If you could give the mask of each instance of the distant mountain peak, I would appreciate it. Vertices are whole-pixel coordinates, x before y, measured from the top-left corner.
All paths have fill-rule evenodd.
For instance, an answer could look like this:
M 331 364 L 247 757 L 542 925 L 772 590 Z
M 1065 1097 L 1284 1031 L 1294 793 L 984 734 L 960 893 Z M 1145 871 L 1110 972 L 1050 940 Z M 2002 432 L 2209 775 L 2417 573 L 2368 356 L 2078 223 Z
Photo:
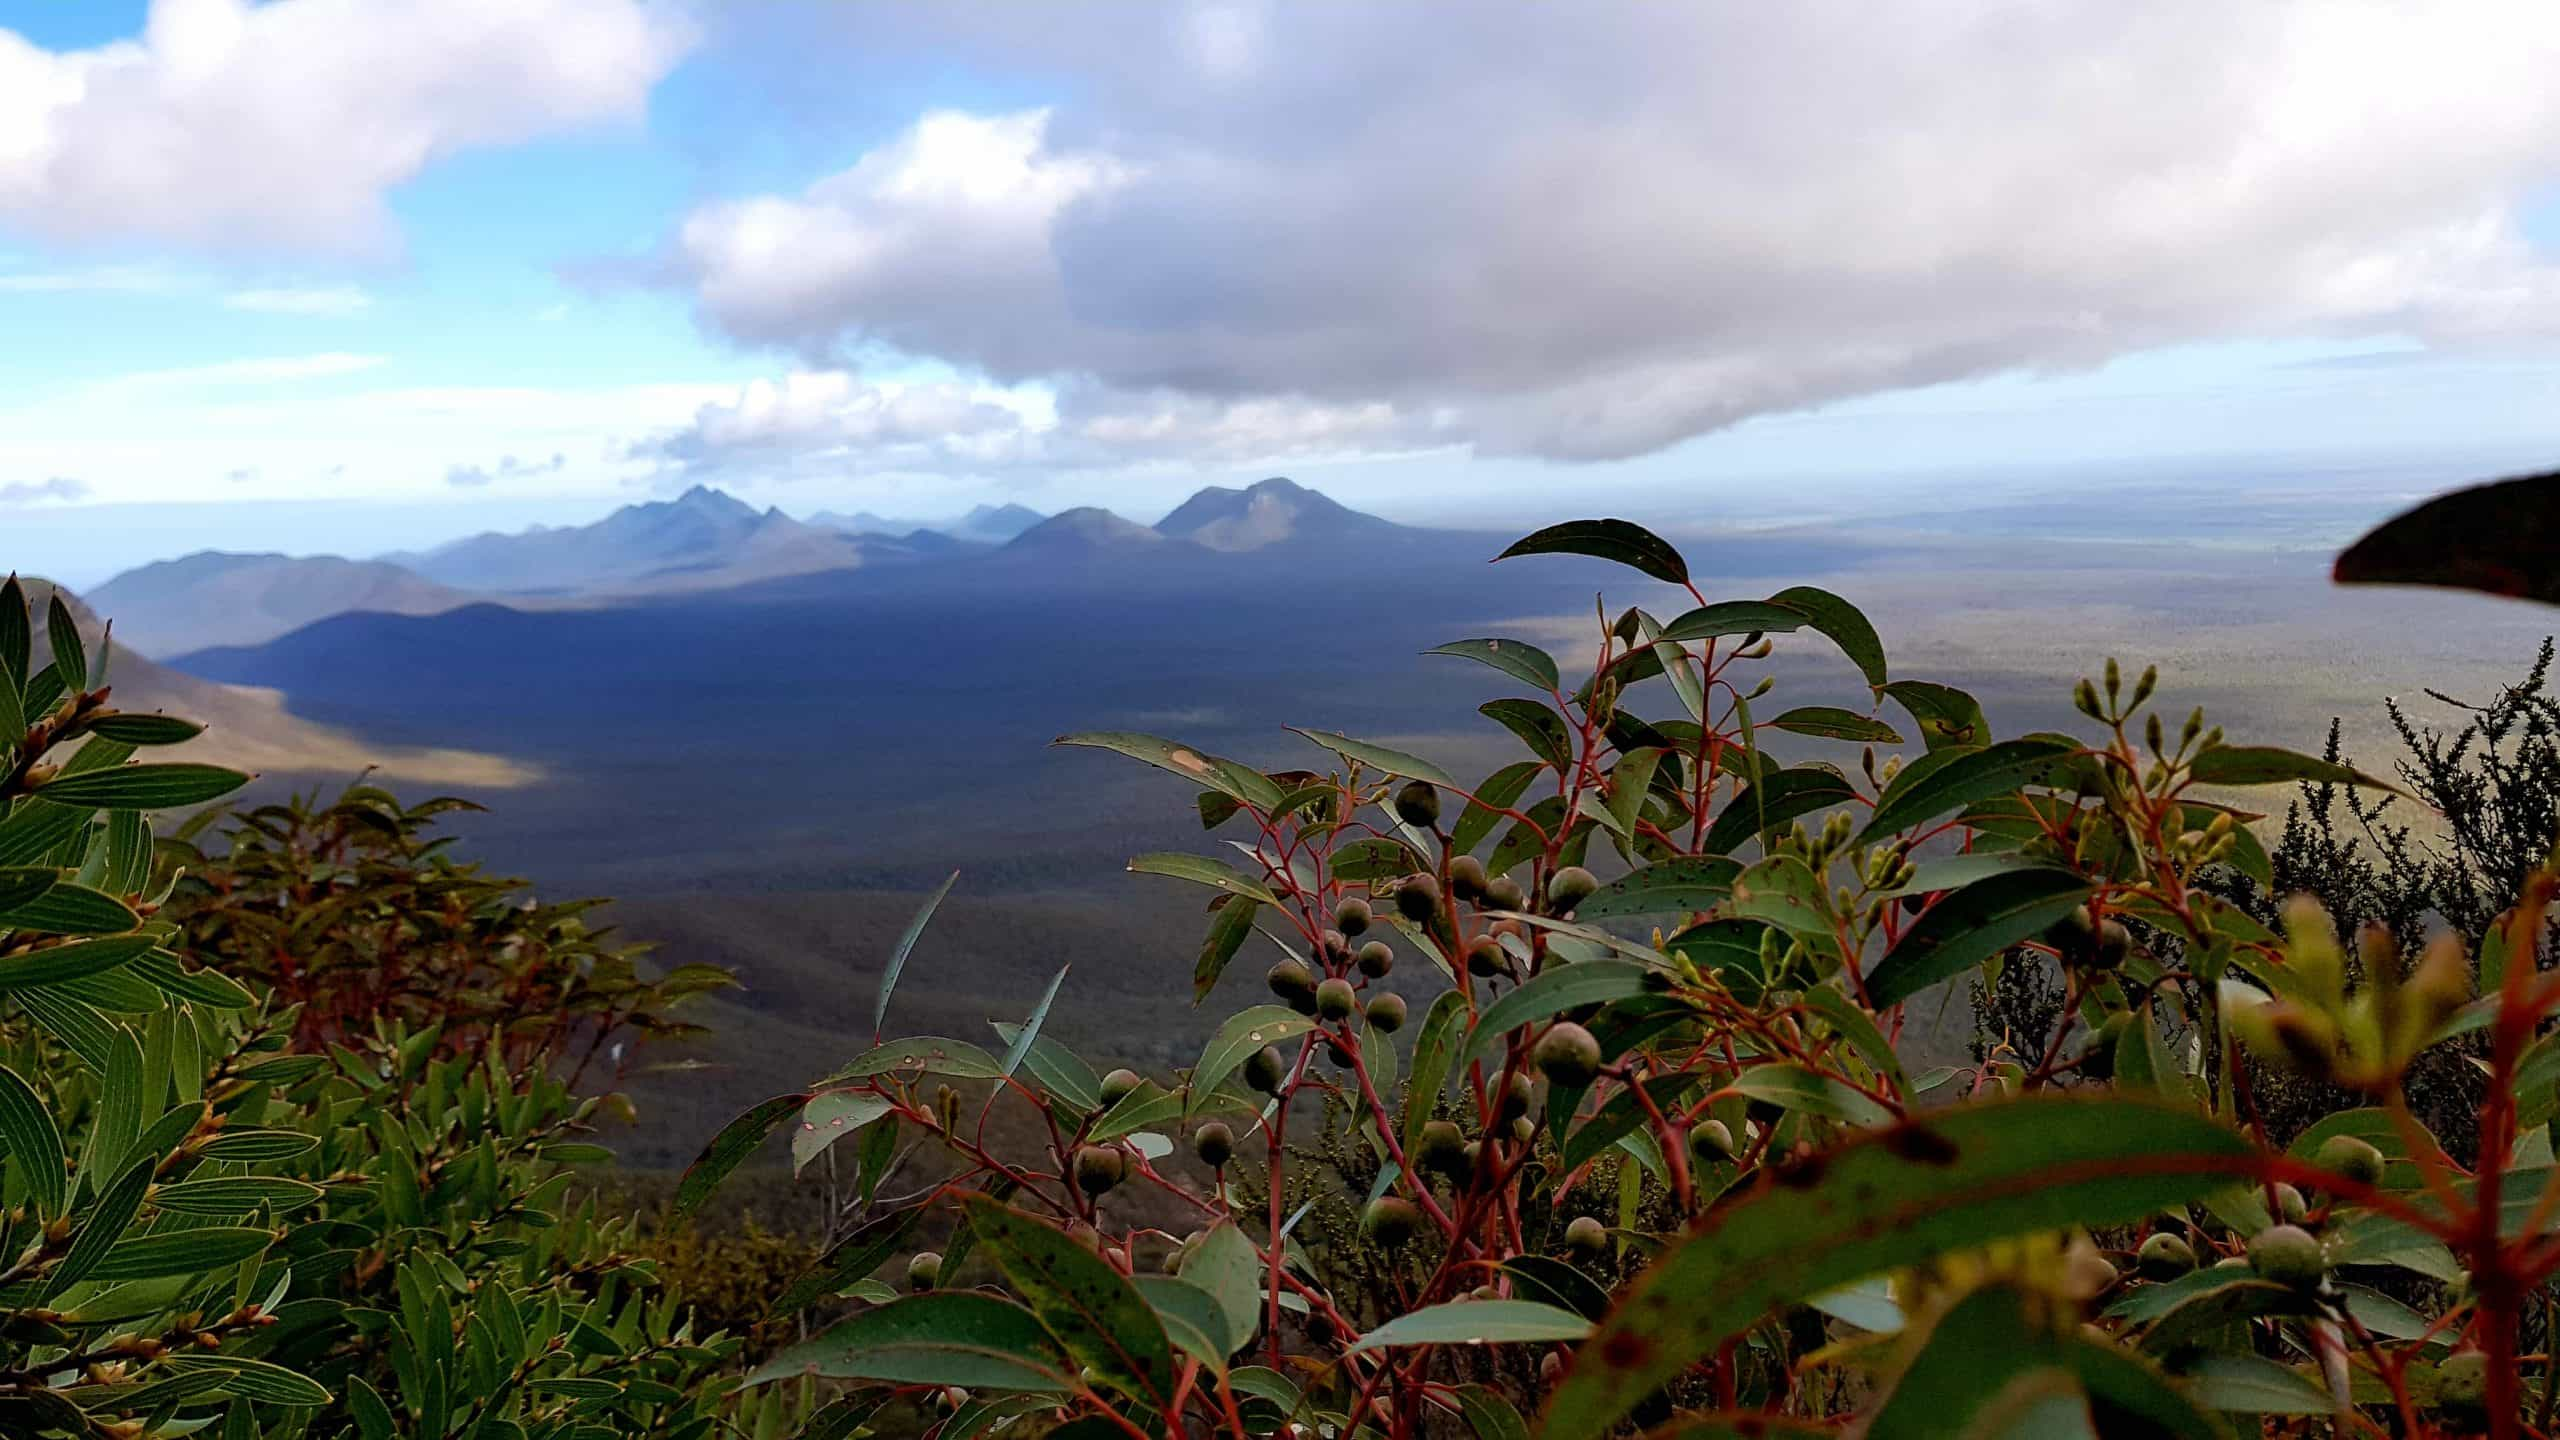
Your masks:
M 1325 495 L 1283 477 L 1272 477 L 1241 489 L 1215 486 L 1202 488 L 1156 525 L 1157 531 L 1222 551 L 1247 551 L 1290 540 L 1332 541 L 1390 532 L 1397 528 L 1390 522 L 1349 509 Z
M 1046 550 L 1089 549 L 1136 544 L 1154 544 L 1164 542 L 1166 535 L 1099 507 L 1084 506 L 1066 510 L 1048 518 L 1020 533 L 1005 546 L 1006 550 Z

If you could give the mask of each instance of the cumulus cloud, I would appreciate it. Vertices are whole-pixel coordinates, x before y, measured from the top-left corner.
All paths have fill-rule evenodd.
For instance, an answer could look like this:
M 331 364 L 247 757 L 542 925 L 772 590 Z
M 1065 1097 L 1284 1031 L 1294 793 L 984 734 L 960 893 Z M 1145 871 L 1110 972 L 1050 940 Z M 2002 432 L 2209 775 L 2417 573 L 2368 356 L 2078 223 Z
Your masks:
M 649 91 L 694 41 L 690 26 L 672 10 L 631 0 L 277 0 L 154 0 L 141 37 L 89 50 L 54 52 L 0 29 L 0 220 L 57 241 L 140 239 L 337 252 L 381 251 L 391 242 L 384 193 L 442 156 L 601 124 L 637 122 Z
M 26 505 L 44 501 L 72 502 L 84 499 L 92 493 L 90 486 L 81 480 L 65 476 L 55 476 L 41 481 L 0 483 L 0 505 Z
M 1084 439 L 1361 421 L 1388 445 L 1461 441 L 1487 451 L 1588 459 L 1642 454 L 1750 416 L 2010 369 L 2080 367 L 2147 346 L 2236 337 L 2407 334 L 2440 344 L 2560 330 L 2560 278 L 2518 229 L 2519 204 L 2560 176 L 2560 8 L 2522 0 L 2451 9 L 2345 0 L 2133 7 L 2096 0 L 1956 5 L 1301 6 L 1254 0 L 1090 11 L 1073 27 L 1023 27 L 1009 6 L 837 8 L 842 47 L 802 47 L 848 69 L 937 61 L 1063 76 L 1054 107 L 1001 114 L 938 113 L 806 190 L 705 204 L 671 235 L 666 262 L 712 330 L 825 368 L 877 349 L 935 358 L 995 383 L 1083 386 L 1114 419 Z
M 512 454 L 504 456 L 493 466 L 457 464 L 449 467 L 445 474 L 445 484 L 455 488 L 483 488 L 498 480 L 507 480 L 555 473 L 565 468 L 566 458 L 564 453 L 554 453 L 547 460 L 527 462 Z

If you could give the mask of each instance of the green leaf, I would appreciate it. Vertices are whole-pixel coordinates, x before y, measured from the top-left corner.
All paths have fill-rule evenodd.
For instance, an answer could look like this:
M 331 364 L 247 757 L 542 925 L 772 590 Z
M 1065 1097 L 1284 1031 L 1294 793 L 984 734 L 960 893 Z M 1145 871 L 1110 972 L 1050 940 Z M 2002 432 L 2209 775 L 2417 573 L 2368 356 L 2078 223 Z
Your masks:
M 112 1185 L 108 1186 L 77 1229 L 69 1249 L 44 1279 L 44 1294 L 54 1297 L 85 1279 L 120 1241 L 139 1212 L 153 1179 L 159 1156 L 144 1156 L 135 1160 Z
M 1743 872 L 1741 863 L 1722 855 L 1680 856 L 1640 868 L 1595 892 L 1574 908 L 1575 918 L 1584 922 L 1644 915 L 1699 913 L 1706 911 L 1728 899 L 1733 881 Z
M 155 809 L 200 804 L 230 793 L 249 782 L 246 774 L 216 766 L 186 761 L 127 765 L 75 774 L 66 773 L 42 786 L 42 798 L 59 805 L 112 809 Z
M 732 1171 L 759 1147 L 774 1130 L 800 1111 L 812 1097 L 804 1092 L 769 1098 L 731 1121 L 706 1146 L 680 1177 L 673 1210 L 678 1221 L 694 1213 Z
M 1131 872 L 1166 876 L 1190 881 L 1259 903 L 1279 906 L 1279 900 L 1264 886 L 1227 863 L 1213 858 L 1178 852 L 1153 852 L 1133 857 L 1126 868 Z
M 1479 705 L 1479 712 L 1503 725 L 1543 762 L 1559 771 L 1568 771 L 1572 765 L 1572 742 L 1565 722 L 1548 704 L 1531 699 L 1507 697 Z
M 2171 1102 L 2185 1102 L 2192 1099 L 2183 1069 L 2169 1053 L 2153 1013 L 2155 1007 L 2147 1001 L 2134 1009 L 2126 1031 L 2118 1038 L 2114 1055 L 2116 1083 L 2128 1091 L 2147 1091 Z
M 1515 803 L 1542 768 L 1537 761 L 1522 761 L 1500 768 L 1478 786 L 1452 830 L 1449 845 L 1452 854 L 1472 853 L 1503 817 L 1495 807 L 1509 807 Z
M 1893 1006 L 2044 931 L 2087 900 L 2093 888 L 2077 874 L 2048 866 L 1998 872 L 1946 895 L 1921 914 L 1864 978 L 1868 1000 L 1876 1010 Z
M 157 714 L 116 713 L 98 717 L 89 726 L 90 734 L 135 746 L 166 746 L 182 743 L 203 733 L 203 725 L 176 717 Z
M 2392 784 L 2342 764 L 2277 747 L 2224 745 L 2201 751 L 2189 763 L 2189 774 L 2196 782 L 2213 785 L 2240 786 L 2287 783 L 2338 784 L 2400 792 Z
M 55 1217 L 62 1215 L 67 1197 L 64 1141 L 51 1112 L 30 1084 L 8 1067 L 0 1066 L 0 1147 L 5 1147 L 10 1172 L 18 1179 L 42 1216 Z
M 1124 1275 L 1056 1229 L 975 1193 L 963 1200 L 983 1248 L 988 1251 L 1011 1287 L 1069 1356 L 1100 1373 L 1100 1382 L 1160 1409 L 1172 1390 L 1173 1364 L 1169 1341 L 1161 1321 Z
M 1401 1147 L 1408 1155 L 1418 1143 L 1422 1127 L 1432 1119 L 1434 1106 L 1455 1066 L 1461 1034 L 1468 1021 L 1467 997 L 1453 989 L 1442 992 L 1432 1005 L 1418 1031 L 1408 1081 L 1401 1130 Z
M 1254 921 L 1260 907 L 1256 902 L 1236 899 L 1219 906 L 1213 911 L 1211 924 L 1195 964 L 1193 980 L 1195 1006 L 1204 1001 L 1254 928 Z
M 1895 1094 L 1907 1093 L 1910 1085 L 1901 1060 L 1867 1008 L 1840 988 L 1837 976 L 1834 981 L 1815 986 L 1804 994 L 1804 1005 L 1825 1020 L 1877 1074 L 1887 1080 Z
M 287 1177 L 231 1176 L 183 1181 L 162 1186 L 152 1194 L 152 1203 L 162 1211 L 219 1218 L 248 1214 L 262 1207 L 285 1213 L 319 1202 L 324 1193 L 319 1186 Z
M 1196 1114 L 1210 1102 L 1220 1083 L 1242 1066 L 1251 1054 L 1268 1045 L 1300 1037 L 1316 1028 L 1316 1021 L 1279 1005 L 1252 1006 L 1225 1021 L 1207 1044 L 1189 1080 L 1190 1097 L 1185 1113 Z
M 1733 917 L 1758 920 L 1799 935 L 1836 944 L 1834 925 L 1823 884 L 1801 860 L 1787 854 L 1754 863 L 1736 878 L 1729 910 Z
M 1213 1298 L 1200 1288 L 1176 1277 L 1141 1273 L 1130 1276 L 1131 1284 L 1154 1312 L 1174 1347 L 1222 1373 L 1229 1357 L 1244 1341 L 1228 1336 L 1225 1317 Z
M 1500 638 L 1482 638 L 1450 642 L 1422 653 L 1429 655 L 1445 655 L 1475 660 L 1520 680 L 1538 690 L 1552 692 L 1560 688 L 1560 675 L 1555 661 L 1544 651 L 1523 641 Z
M 912 1037 L 874 1046 L 823 1083 L 834 1083 L 888 1073 L 907 1075 L 935 1074 L 956 1078 L 981 1079 L 995 1078 L 1001 1073 L 996 1058 L 972 1043 L 938 1037 Z
M 1701 849 L 1710 853 L 1727 853 L 1746 840 L 1785 826 L 1802 816 L 1856 799 L 1857 791 L 1845 777 L 1830 769 L 1807 766 L 1777 771 L 1742 789 L 1721 809 L 1702 842 Z
M 1772 728 L 1798 734 L 1846 741 L 1898 745 L 1905 743 L 1901 734 L 1883 722 L 1844 708 L 1827 706 L 1800 706 L 1785 712 L 1766 723 Z
M 235 1264 L 265 1251 L 275 1240 L 274 1232 L 264 1228 L 211 1226 L 167 1231 L 125 1238 L 112 1247 L 86 1278 L 95 1281 L 125 1281 L 193 1274 Z
M 15 687 L 23 688 L 29 675 L 32 655 L 32 629 L 27 601 L 22 585 L 13 572 L 0 587 L 0 673 Z
M 1525 1255 L 1503 1262 L 1501 1268 L 1514 1278 L 1516 1288 L 1523 1292 L 1521 1297 L 1578 1315 L 1595 1322 L 1605 1316 L 1610 1304 L 1609 1292 L 1578 1267 L 1547 1256 Z
M 223 1132 L 203 1142 L 198 1152 L 203 1158 L 248 1164 L 267 1163 L 297 1158 L 319 1148 L 320 1138 L 299 1131 L 271 1128 L 247 1128 Z
M 0 960 L 0 992 L 61 984 L 66 981 L 102 974 L 127 964 L 154 947 L 154 936 L 145 933 L 60 943 Z
M 1722 601 L 1701 606 L 1671 620 L 1658 637 L 1661 641 L 1675 643 L 1748 634 L 1793 632 L 1811 622 L 1808 614 L 1788 606 L 1761 601 Z
M 88 667 L 83 645 L 68 607 L 58 589 L 48 600 L 47 637 L 56 668 L 69 691 L 85 691 L 88 687 Z
M 2080 1225 L 2094 1228 L 2131 1222 L 2257 1172 L 2263 1166 L 2246 1139 L 2198 1114 L 2133 1100 L 2045 1094 L 1940 1112 L 1771 1169 L 1759 1187 L 1712 1212 L 1685 1237 L 1671 1244 L 1635 1284 L 1550 1398 L 1544 1434 L 1551 1440 L 1597 1440 L 1654 1390 L 1778 1305 L 1824 1293 L 1879 1271 L 2016 1236 Z
M 1770 601 L 1805 613 L 1815 629 L 1832 640 L 1859 669 L 1871 688 L 1882 690 L 1888 683 L 1887 661 L 1880 639 L 1870 622 L 1856 606 L 1834 593 L 1812 586 L 1794 586 L 1771 595 Z
M 1225 1318 L 1225 1332 L 1240 1345 L 1254 1334 L 1261 1321 L 1261 1287 L 1266 1271 L 1262 1256 L 1232 1221 L 1221 1221 L 1186 1249 L 1178 1274 L 1210 1295 Z
M 1147 763 L 1267 812 L 1278 808 L 1284 797 L 1278 786 L 1259 771 L 1164 738 L 1137 732 L 1083 732 L 1059 736 L 1053 745 L 1107 749 Z
M 1501 1045 L 1508 1032 L 1583 1005 L 1603 1003 L 1668 989 L 1672 978 L 1665 972 L 1639 962 L 1614 958 L 1598 958 L 1567 964 L 1552 963 L 1519 986 L 1508 991 L 1480 1012 L 1468 1056 L 1479 1059 Z
M 60 871 L 50 866 L 12 866 L 0 869 L 0 915 L 4 915 L 34 900 L 58 882 Z
M 1868 1440 L 1934 1440 L 1943 1435 L 1984 1433 L 1978 1426 L 2001 1415 L 2022 1382 L 2039 1373 L 2067 1377 L 2068 1388 L 2104 1402 L 2125 1431 L 2168 1440 L 2230 1440 L 2224 1423 L 2185 1398 L 2163 1375 L 2114 1347 L 2094 1344 L 2042 1322 L 2017 1290 L 1997 1284 L 1968 1294 L 1941 1318 L 1868 1425 Z
M 879 1096 L 859 1091 L 840 1090 L 822 1092 L 812 1097 L 803 1108 L 792 1135 L 793 1170 L 796 1175 L 829 1146 L 888 1115 L 893 1107 Z
M 1450 1302 L 1408 1312 L 1366 1333 L 1345 1354 L 1395 1346 L 1419 1344 L 1505 1344 L 1580 1340 L 1592 1332 L 1592 1323 L 1579 1314 L 1550 1305 L 1517 1299 L 1484 1299 Z
M 1861 1127 L 1885 1126 L 1896 1118 L 1892 1112 L 1862 1093 L 1836 1079 L 1816 1073 L 1790 1062 L 1750 1066 L 1741 1072 L 1729 1087 L 1735 1092 L 1785 1109 Z
M 2407 584 L 2451 587 L 2560 605 L 2560 574 L 2549 558 L 2560 551 L 2560 475 L 2538 474 L 2480 484 L 2440 495 L 2391 519 L 2356 541 L 2335 561 L 2334 578 L 2341 583 Z
M 122 901 L 88 886 L 59 882 L 30 900 L 9 906 L 0 906 L 0 929 L 41 932 L 64 935 L 107 934 L 131 930 L 141 924 L 140 917 Z
M 814 1339 L 791 1347 L 753 1371 L 744 1383 L 750 1386 L 801 1376 L 979 1388 L 1002 1392 L 1058 1393 L 1069 1389 L 1073 1367 L 1029 1310 L 1012 1302 L 974 1291 L 936 1291 L 862 1310 Z
M 875 1036 L 885 1025 L 885 1018 L 890 999 L 907 959 L 938 906 L 957 882 L 960 872 L 955 870 L 926 900 L 910 921 L 895 946 L 881 978 L 875 1008 Z
M 1401 751 L 1331 732 L 1284 727 L 1322 747 L 1378 773 L 1409 779 L 1418 779 L 1443 788 L 1458 789 L 1458 782 L 1444 770 L 1428 761 Z
M 1689 576 L 1685 561 L 1674 547 L 1643 527 L 1617 518 L 1569 522 L 1544 528 L 1512 544 L 1497 556 L 1497 560 L 1532 554 L 1577 554 L 1628 565 L 1651 577 L 1675 584 L 1686 584 Z
M 1926 748 L 1933 751 L 1952 745 L 1973 746 L 1988 742 L 1989 725 L 1978 702 L 1966 692 L 1928 681 L 1902 680 L 1883 685 L 1882 692 L 1903 706 L 1916 723 Z
M 924 1216 L 924 1206 L 916 1205 L 883 1214 L 857 1229 L 791 1282 L 771 1304 L 771 1313 L 777 1316 L 792 1315 L 818 1299 L 837 1293 L 869 1275 L 906 1245 Z
M 2196 1403 L 2218 1410 L 2252 1414 L 2324 1415 L 2333 1413 L 2336 1405 L 2326 1390 L 2303 1374 L 2254 1354 L 2210 1353 L 2199 1358 L 2188 1370 L 2188 1393 Z
M 1952 759 L 1936 765 L 1909 767 L 1885 792 L 1854 843 L 1866 845 L 1984 800 L 2012 793 L 2024 785 L 2041 783 L 2075 747 L 2054 739 L 2029 737 L 2002 742 L 1979 750 L 1957 753 Z
M 1070 967 L 1063 964 L 1053 976 L 1039 1001 L 1013 1037 L 1000 1065 L 1001 1074 L 1009 1078 L 1020 1065 L 1038 1038 L 1040 1030 L 1060 990 Z
M 219 1393 L 278 1406 L 318 1407 L 328 1405 L 333 1397 L 324 1386 L 287 1368 L 265 1361 L 234 1356 L 178 1353 L 164 1358 L 161 1364 L 179 1375 L 217 1373 L 224 1376 Z
M 1034 1034 L 1018 1068 L 1025 1069 L 1041 1088 L 1079 1111 L 1092 1111 L 1100 1108 L 1100 1075 L 1064 1046 Z M 1021 1040 L 1025 1027 L 1011 1022 L 991 1022 L 991 1027 L 1009 1048 Z

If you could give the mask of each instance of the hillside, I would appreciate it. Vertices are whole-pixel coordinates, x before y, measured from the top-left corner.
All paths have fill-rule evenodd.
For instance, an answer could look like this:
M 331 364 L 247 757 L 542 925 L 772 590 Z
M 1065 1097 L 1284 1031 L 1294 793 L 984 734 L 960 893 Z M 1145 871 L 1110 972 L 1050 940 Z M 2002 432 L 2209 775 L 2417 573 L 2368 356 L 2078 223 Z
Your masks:
M 354 611 L 420 615 L 438 613 L 471 602 L 473 595 L 429 580 L 396 564 L 335 557 L 205 551 L 128 570 L 90 592 L 91 603 L 115 620 L 118 637 L 144 653 L 167 656 L 212 646 L 260 643 L 327 616 Z
M 1385 538 L 1406 527 L 1347 508 L 1327 496 L 1277 476 L 1241 490 L 1222 487 L 1203 488 L 1156 524 L 1157 532 L 1225 552 L 1249 551 L 1287 542 L 1328 543 Z
M 869 553 L 863 541 L 838 531 L 797 521 L 777 509 L 758 510 L 723 492 L 699 485 L 675 499 L 624 506 L 589 526 L 537 527 L 517 534 L 484 533 L 424 552 L 383 557 L 443 584 L 482 592 L 557 596 L 601 592 L 715 588 L 799 573 L 859 566 Z

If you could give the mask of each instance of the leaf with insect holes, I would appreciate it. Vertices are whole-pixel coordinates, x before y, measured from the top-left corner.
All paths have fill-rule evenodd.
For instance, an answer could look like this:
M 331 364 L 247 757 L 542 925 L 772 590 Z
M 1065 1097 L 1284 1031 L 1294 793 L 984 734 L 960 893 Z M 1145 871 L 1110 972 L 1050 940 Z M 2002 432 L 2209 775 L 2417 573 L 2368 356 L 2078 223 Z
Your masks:
M 1733 881 L 1742 871 L 1743 865 L 1725 855 L 1678 856 L 1639 869 L 1604 887 L 1574 906 L 1574 918 L 1583 922 L 1643 915 L 1684 914 L 1707 911 L 1729 897 Z
M 1535 554 L 1576 554 L 1625 564 L 1653 578 L 1675 584 L 1687 584 L 1689 574 L 1685 561 L 1676 548 L 1641 526 L 1619 519 L 1597 519 L 1568 522 L 1539 530 L 1507 547 L 1496 560 Z
M 2263 1172 L 2266 1163 L 2243 1136 L 2198 1113 L 2119 1097 L 2085 1098 L 2050 1093 L 1944 1111 L 1771 1167 L 1758 1187 L 1715 1210 L 1663 1250 L 1587 1344 L 1547 1403 L 1547 1440 L 1598 1440 L 1640 1401 L 1776 1306 L 1825 1293 L 1874 1273 L 2012 1237 L 2080 1225 L 2094 1228 L 2129 1223 Z

